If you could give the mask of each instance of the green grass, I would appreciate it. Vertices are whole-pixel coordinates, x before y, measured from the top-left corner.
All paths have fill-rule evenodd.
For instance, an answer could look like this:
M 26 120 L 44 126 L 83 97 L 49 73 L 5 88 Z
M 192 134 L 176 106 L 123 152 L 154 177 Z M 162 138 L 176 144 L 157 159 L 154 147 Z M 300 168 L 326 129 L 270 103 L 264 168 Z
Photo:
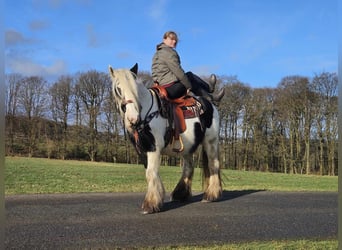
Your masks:
M 17 157 L 6 157 L 5 166 L 5 194 L 30 194 L 53 193 L 107 192 L 146 192 L 145 170 L 142 165 L 136 165 L 75 161 L 50 160 L 48 159 Z M 299 175 L 294 175 L 275 173 L 267 173 L 248 171 L 237 171 L 224 169 L 222 172 L 223 188 L 226 190 L 258 190 L 281 191 L 337 191 L 338 187 L 338 178 L 329 176 Z M 164 184 L 166 191 L 171 192 L 180 178 L 181 172 L 180 167 L 168 167 L 162 166 L 160 169 L 160 175 Z M 193 191 L 202 191 L 202 183 L 201 170 L 197 168 L 193 179 Z
M 240 243 L 219 245 L 201 246 L 178 246 L 177 248 L 173 247 L 163 247 L 143 248 L 143 250 L 155 249 L 156 250 L 169 250 L 173 249 L 190 250 L 204 250 L 208 249 L 213 250 L 263 250 L 307 250 L 307 249 L 314 250 L 334 250 L 338 248 L 338 240 L 323 240 L 319 241 L 309 240 L 291 240 L 289 241 L 278 241 L 256 242 Z

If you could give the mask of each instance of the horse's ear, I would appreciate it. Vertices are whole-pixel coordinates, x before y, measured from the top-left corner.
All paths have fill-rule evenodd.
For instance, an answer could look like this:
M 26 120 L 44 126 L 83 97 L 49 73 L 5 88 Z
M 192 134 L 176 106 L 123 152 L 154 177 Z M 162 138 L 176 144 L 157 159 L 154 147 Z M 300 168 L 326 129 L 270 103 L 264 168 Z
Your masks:
M 111 66 L 110 64 L 108 67 L 108 68 L 110 75 L 114 77 L 114 70 Z
M 138 63 L 137 63 L 130 69 L 131 73 L 132 71 L 136 76 L 138 72 Z

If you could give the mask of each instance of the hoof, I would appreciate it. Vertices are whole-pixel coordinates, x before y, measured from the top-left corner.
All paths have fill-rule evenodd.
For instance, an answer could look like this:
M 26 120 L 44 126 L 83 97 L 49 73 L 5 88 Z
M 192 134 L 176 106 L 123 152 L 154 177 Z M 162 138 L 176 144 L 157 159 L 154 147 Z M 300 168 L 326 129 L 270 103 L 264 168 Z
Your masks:
M 204 199 L 202 199 L 201 202 L 204 203 L 208 203 L 212 202 L 212 201 Z
M 192 196 L 191 188 L 192 187 L 183 180 L 181 180 L 177 185 L 171 195 L 171 200 L 174 201 L 179 201 L 184 202 L 190 200 Z
M 162 207 L 162 204 L 153 206 L 154 205 L 147 204 L 149 203 L 144 202 L 142 206 L 142 214 L 150 214 L 159 212 L 161 207 Z
M 221 195 L 220 193 L 216 195 L 209 195 L 205 193 L 204 193 L 203 197 L 202 202 L 211 202 L 218 201 L 220 199 Z
M 191 192 L 186 192 L 187 191 L 183 192 L 179 192 L 173 193 L 171 195 L 171 201 L 176 201 L 185 202 L 191 200 L 192 194 L 191 196 Z

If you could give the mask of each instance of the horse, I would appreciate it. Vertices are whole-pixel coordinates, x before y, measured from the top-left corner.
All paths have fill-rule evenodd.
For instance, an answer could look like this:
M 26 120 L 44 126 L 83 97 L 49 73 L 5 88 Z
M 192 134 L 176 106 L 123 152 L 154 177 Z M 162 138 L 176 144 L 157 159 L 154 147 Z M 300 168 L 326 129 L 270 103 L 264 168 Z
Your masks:
M 147 214 L 159 212 L 163 206 L 165 194 L 165 190 L 159 174 L 161 154 L 183 157 L 182 164 L 182 174 L 180 179 L 171 194 L 171 200 L 184 202 L 190 200 L 192 196 L 191 185 L 194 172 L 193 158 L 192 155 L 200 145 L 202 145 L 203 179 L 203 187 L 204 191 L 202 201 L 205 202 L 217 201 L 222 195 L 222 188 L 219 159 L 219 114 L 215 106 L 210 101 L 203 115 L 185 120 L 186 130 L 179 135 L 183 146 L 182 150 L 175 152 L 167 139 L 169 120 L 161 115 L 161 105 L 158 99 L 156 92 L 152 91 L 151 87 L 146 87 L 143 82 L 138 76 L 138 65 L 137 63 L 130 69 L 114 69 L 109 65 L 109 71 L 112 84 L 112 92 L 125 128 L 132 142 L 137 149 L 138 153 L 146 157 L 145 173 L 147 182 L 147 191 L 142 206 L 142 213 Z

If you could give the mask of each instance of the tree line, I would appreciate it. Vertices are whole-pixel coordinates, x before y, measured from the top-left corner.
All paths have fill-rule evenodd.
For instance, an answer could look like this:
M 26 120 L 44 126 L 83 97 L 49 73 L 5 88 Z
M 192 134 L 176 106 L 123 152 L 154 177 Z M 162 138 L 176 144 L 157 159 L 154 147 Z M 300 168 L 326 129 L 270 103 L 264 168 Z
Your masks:
M 248 85 L 239 81 L 236 76 L 218 76 L 218 85 L 225 88 L 226 93 L 218 107 L 220 115 L 220 161 L 223 168 L 267 171 L 289 173 L 331 175 L 337 175 L 337 90 L 338 82 L 336 73 L 323 72 L 312 77 L 296 76 L 285 76 L 275 88 L 252 88 Z M 111 92 L 111 82 L 108 74 L 94 70 L 59 77 L 54 83 L 49 83 L 41 76 L 23 76 L 19 74 L 7 74 L 5 79 L 6 89 L 6 130 L 5 143 L 6 155 L 19 155 L 65 159 L 83 159 L 93 161 L 104 161 L 134 163 L 140 163 L 139 158 L 127 138 Z M 161 164 L 170 165 L 178 164 L 179 159 L 163 155 Z M 151 79 L 150 72 L 141 72 L 138 76 L 143 78 L 147 84 Z M 195 162 L 200 162 L 200 153 L 194 154 Z

